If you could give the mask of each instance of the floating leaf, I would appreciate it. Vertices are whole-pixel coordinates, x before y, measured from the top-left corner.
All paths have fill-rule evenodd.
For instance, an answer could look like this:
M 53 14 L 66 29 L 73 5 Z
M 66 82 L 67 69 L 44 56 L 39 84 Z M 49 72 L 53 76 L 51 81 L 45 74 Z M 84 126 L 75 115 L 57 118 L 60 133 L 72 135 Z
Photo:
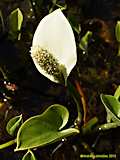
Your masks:
M 11 119 L 10 120 L 7 124 L 6 129 L 9 134 L 13 136 L 14 136 L 16 131 L 20 126 L 22 123 L 22 115 L 14 117 Z
M 14 10 L 14 12 L 13 10 L 9 16 L 9 33 L 14 37 L 12 38 L 16 38 L 14 39 L 18 38 L 19 34 L 18 33 L 20 32 L 23 20 L 23 16 L 21 10 L 18 8 Z
M 120 87 L 119 85 L 115 92 L 114 97 L 118 100 L 119 100 L 120 94 Z
M 107 122 L 112 122 L 110 121 L 116 122 L 120 122 L 120 103 L 115 97 L 111 95 L 107 95 L 101 94 L 101 98 L 102 102 L 103 103 L 105 107 L 107 112 L 107 117 L 108 115 L 107 120 Z
M 79 133 L 79 130 L 74 128 L 71 128 L 60 131 L 66 124 L 68 121 L 69 113 L 67 109 L 63 106 L 58 104 L 53 104 L 55 105 L 50 106 L 45 112 L 40 115 L 35 116 L 30 118 L 26 121 L 23 123 L 18 132 L 17 137 L 17 147 L 15 150 L 15 151 L 28 149 L 42 146 L 55 142 L 61 139 L 70 135 Z
M 30 150 L 28 150 L 28 151 L 24 156 L 22 159 L 23 160 L 36 160 L 36 159 L 32 151 Z

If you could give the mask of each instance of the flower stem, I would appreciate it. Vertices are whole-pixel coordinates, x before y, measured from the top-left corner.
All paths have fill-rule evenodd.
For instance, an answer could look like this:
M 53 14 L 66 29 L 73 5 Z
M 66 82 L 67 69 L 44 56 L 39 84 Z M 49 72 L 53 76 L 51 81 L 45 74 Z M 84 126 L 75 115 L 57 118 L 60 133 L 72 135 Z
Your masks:
M 78 81 L 75 81 L 75 83 L 77 90 L 81 97 L 80 96 L 83 107 L 84 114 L 83 119 L 84 125 L 86 123 L 87 111 L 87 106 L 84 93 Z
M 12 140 L 0 145 L 0 149 L 3 149 L 8 147 L 16 143 L 16 139 Z
M 79 94 L 74 85 L 72 85 L 72 83 L 68 81 L 67 86 L 69 92 L 76 104 L 77 110 L 77 115 L 78 113 L 76 120 L 75 119 L 75 124 L 74 125 L 80 129 L 80 128 L 82 121 L 83 110 L 80 103 L 79 98 Z
M 77 111 L 78 115 L 76 120 L 78 121 L 76 122 L 79 128 L 81 121 L 82 118 L 80 106 L 77 100 L 73 94 L 73 98 L 75 102 L 77 107 Z

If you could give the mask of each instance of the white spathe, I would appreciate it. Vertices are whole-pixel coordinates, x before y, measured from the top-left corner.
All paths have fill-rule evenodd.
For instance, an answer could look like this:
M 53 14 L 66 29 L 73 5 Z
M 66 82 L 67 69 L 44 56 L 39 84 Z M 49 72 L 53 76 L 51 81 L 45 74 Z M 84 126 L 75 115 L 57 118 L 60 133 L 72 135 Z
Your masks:
M 67 75 L 68 76 L 75 65 L 77 60 L 76 46 L 75 39 L 72 29 L 67 19 L 64 15 L 60 9 L 58 9 L 43 18 L 40 22 L 36 30 L 33 38 L 32 47 L 35 48 L 39 47 L 46 50 L 53 55 L 53 57 L 57 59 L 58 63 L 64 65 L 66 69 Z M 51 80 L 58 83 L 58 81 L 54 79 L 54 77 L 53 76 L 46 73 L 39 65 L 34 58 L 34 56 L 32 57 L 35 65 L 39 72 Z M 32 48 L 31 50 L 31 57 L 32 55 Z

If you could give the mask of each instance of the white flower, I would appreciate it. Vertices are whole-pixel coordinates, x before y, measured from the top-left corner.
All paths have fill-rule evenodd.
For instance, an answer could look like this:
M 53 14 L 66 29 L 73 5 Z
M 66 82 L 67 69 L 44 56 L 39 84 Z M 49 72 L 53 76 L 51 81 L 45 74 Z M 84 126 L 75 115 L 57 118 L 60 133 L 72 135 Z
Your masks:
M 51 81 L 59 83 L 63 80 L 64 77 L 64 81 L 66 80 L 74 66 L 75 66 L 77 60 L 76 47 L 74 35 L 71 27 L 68 21 L 60 9 L 58 9 L 46 16 L 42 19 L 37 28 L 34 35 L 31 50 L 31 55 L 35 65 L 39 72 L 51 80 Z

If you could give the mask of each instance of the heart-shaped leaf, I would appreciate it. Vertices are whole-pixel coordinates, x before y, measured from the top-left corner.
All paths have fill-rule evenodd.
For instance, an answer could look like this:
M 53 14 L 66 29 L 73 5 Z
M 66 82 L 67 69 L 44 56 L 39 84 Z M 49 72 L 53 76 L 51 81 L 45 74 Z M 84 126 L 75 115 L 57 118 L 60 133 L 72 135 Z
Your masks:
M 17 137 L 17 146 L 15 150 L 16 151 L 20 150 L 24 150 L 37 147 L 43 146 L 57 141 L 61 139 L 70 135 L 79 133 L 79 130 L 74 128 L 71 128 L 60 131 L 66 124 L 68 122 L 69 114 L 68 110 L 63 106 L 58 104 L 55 104 L 51 106 L 45 111 L 40 115 L 35 116 L 30 118 L 23 123 L 18 132 Z
M 16 116 L 9 120 L 9 122 L 7 124 L 6 129 L 9 134 L 13 136 L 15 135 L 17 129 L 19 128 L 23 121 L 22 119 L 22 115 L 18 116 Z
M 111 95 L 107 95 L 101 94 L 101 98 L 102 102 L 104 105 L 106 109 L 107 113 L 107 122 L 112 122 L 110 121 L 116 122 L 120 122 L 120 103 L 115 97 Z
M 28 150 L 28 151 L 24 156 L 22 159 L 23 160 L 36 160 L 36 159 L 32 151 L 30 150 Z

